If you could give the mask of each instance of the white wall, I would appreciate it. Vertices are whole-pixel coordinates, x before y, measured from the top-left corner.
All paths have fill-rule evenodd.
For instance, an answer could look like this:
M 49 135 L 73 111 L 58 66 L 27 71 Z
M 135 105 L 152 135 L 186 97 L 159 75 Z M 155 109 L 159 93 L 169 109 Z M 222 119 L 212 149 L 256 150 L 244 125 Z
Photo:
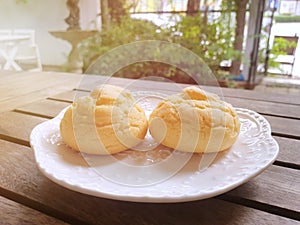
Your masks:
M 49 34 L 50 31 L 66 30 L 68 25 L 63 21 L 69 14 L 65 0 L 27 0 L 27 3 L 16 3 L 18 0 L 0 0 L 0 29 L 34 29 L 36 32 L 36 41 L 40 50 L 42 65 L 62 65 L 66 62 L 68 53 L 72 47 L 66 42 L 56 38 Z M 100 8 L 99 4 L 99 0 L 82 0 L 79 2 L 81 21 L 81 29 L 96 29 L 100 22 L 93 23 Z

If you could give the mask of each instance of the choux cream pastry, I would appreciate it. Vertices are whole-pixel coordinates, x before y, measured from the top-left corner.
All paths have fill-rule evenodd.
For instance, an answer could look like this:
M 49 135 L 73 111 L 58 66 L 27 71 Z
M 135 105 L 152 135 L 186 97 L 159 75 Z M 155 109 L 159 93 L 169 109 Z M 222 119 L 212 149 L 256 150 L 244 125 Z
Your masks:
M 148 126 L 148 122 L 145 114 L 141 107 L 136 102 L 131 93 L 119 87 L 111 85 L 103 85 L 96 88 L 88 96 L 77 98 L 71 106 L 66 111 L 61 121 L 60 126 L 61 137 L 65 144 L 77 151 L 92 154 L 99 154 L 103 155 L 108 154 L 112 154 L 123 151 L 136 145 L 143 140 L 147 132 Z
M 239 118 L 234 108 L 229 104 L 221 100 L 217 95 L 204 91 L 199 88 L 194 86 L 183 89 L 182 93 L 174 95 L 169 97 L 158 105 L 151 114 L 149 120 L 149 129 L 152 136 L 155 140 L 168 147 L 181 151 L 199 153 L 219 152 L 227 149 L 233 145 L 237 139 L 240 129 L 240 123 Z

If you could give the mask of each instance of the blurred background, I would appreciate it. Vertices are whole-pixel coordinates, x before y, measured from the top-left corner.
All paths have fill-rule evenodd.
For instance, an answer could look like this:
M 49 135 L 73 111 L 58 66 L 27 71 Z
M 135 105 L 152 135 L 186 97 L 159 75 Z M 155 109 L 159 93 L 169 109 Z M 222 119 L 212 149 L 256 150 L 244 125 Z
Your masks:
M 4 33 L 3 44 L 0 40 L 3 49 L 8 48 L 13 43 L 6 41 L 5 34 L 10 36 L 18 31 L 33 31 L 34 38 L 32 43 L 36 46 L 38 62 L 38 70 L 85 73 L 97 58 L 118 46 L 136 41 L 149 40 L 160 40 L 178 44 L 192 51 L 205 61 L 223 86 L 252 89 L 265 82 L 274 82 L 278 86 L 292 82 L 293 88 L 298 87 L 300 75 L 300 53 L 298 36 L 300 35 L 300 1 L 296 0 L 193 0 L 71 0 L 64 1 L 57 0 L 0 0 L 0 36 Z M 188 79 L 180 78 L 185 75 L 179 69 L 153 62 L 153 63 L 139 63 L 116 73 L 117 76 L 136 78 L 158 74 L 186 83 L 194 83 Z M 5 64 L 5 51 L 3 50 L 2 58 L 2 69 L 16 69 Z M 20 66 L 22 71 L 31 66 Z M 101 71 L 88 71 L 94 73 L 101 73 Z M 18 52 L 21 47 L 14 51 Z M 276 83 L 273 78 L 277 78 Z

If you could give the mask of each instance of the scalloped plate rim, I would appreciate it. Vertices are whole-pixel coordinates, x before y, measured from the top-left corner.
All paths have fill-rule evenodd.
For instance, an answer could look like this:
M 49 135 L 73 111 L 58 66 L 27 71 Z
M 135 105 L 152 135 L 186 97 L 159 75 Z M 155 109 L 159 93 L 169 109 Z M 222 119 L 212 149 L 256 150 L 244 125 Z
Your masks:
M 135 202 L 163 203 L 171 203 L 192 201 L 205 199 L 213 197 L 222 194 L 231 190 L 247 182 L 253 178 L 257 176 L 270 166 L 276 159 L 279 153 L 279 146 L 276 140 L 272 137 L 271 132 L 271 127 L 268 121 L 261 115 L 255 111 L 243 108 L 235 108 L 239 111 L 243 111 L 247 113 L 251 113 L 258 116 L 263 119 L 268 128 L 268 138 L 271 138 L 272 142 L 275 146 L 276 151 L 275 151 L 273 157 L 268 159 L 268 162 L 264 164 L 264 166 L 258 169 L 246 178 L 238 180 L 235 182 L 225 186 L 217 191 L 209 192 L 200 194 L 184 194 L 175 196 L 165 195 L 156 196 L 152 195 L 129 195 L 103 192 L 95 190 L 89 189 L 81 185 L 76 184 L 72 184 L 65 180 L 61 178 L 57 177 L 55 173 L 51 172 L 38 161 L 37 155 L 37 151 L 39 151 L 36 141 L 36 135 L 41 128 L 52 122 L 56 120 L 60 120 L 64 112 L 68 107 L 65 107 L 57 116 L 34 127 L 30 135 L 30 144 L 34 152 L 35 159 L 39 169 L 45 176 L 54 182 L 68 189 L 92 196 L 124 201 Z

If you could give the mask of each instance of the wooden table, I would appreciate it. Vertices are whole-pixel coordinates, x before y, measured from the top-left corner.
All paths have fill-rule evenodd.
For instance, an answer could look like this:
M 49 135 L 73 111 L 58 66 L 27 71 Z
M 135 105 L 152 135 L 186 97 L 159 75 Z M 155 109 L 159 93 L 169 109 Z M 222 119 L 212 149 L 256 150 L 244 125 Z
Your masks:
M 0 174 L 0 218 L 1 224 L 62 224 L 66 223 L 79 224 L 192 224 L 300 224 L 300 96 L 268 94 L 244 90 L 222 89 L 226 101 L 231 102 L 234 106 L 248 108 L 258 112 L 265 116 L 272 126 L 272 132 L 280 147 L 280 152 L 276 162 L 261 174 L 238 188 L 210 199 L 191 202 L 170 204 L 136 203 L 119 201 L 90 196 L 70 190 L 58 185 L 47 178 L 39 171 L 35 162 L 33 151 L 30 147 L 29 138 L 31 131 L 36 125 L 52 118 L 71 103 L 76 92 L 89 92 L 89 85 L 106 78 L 99 76 L 92 76 L 86 77 L 81 81 L 83 75 L 46 72 L 16 72 L 0 71 Z M 174 92 L 169 84 L 143 81 L 133 83 L 132 88 L 141 90 L 162 89 L 170 93 Z M 128 84 L 129 80 L 116 78 L 110 81 L 121 86 Z M 211 91 L 217 91 L 216 87 L 204 87 Z

